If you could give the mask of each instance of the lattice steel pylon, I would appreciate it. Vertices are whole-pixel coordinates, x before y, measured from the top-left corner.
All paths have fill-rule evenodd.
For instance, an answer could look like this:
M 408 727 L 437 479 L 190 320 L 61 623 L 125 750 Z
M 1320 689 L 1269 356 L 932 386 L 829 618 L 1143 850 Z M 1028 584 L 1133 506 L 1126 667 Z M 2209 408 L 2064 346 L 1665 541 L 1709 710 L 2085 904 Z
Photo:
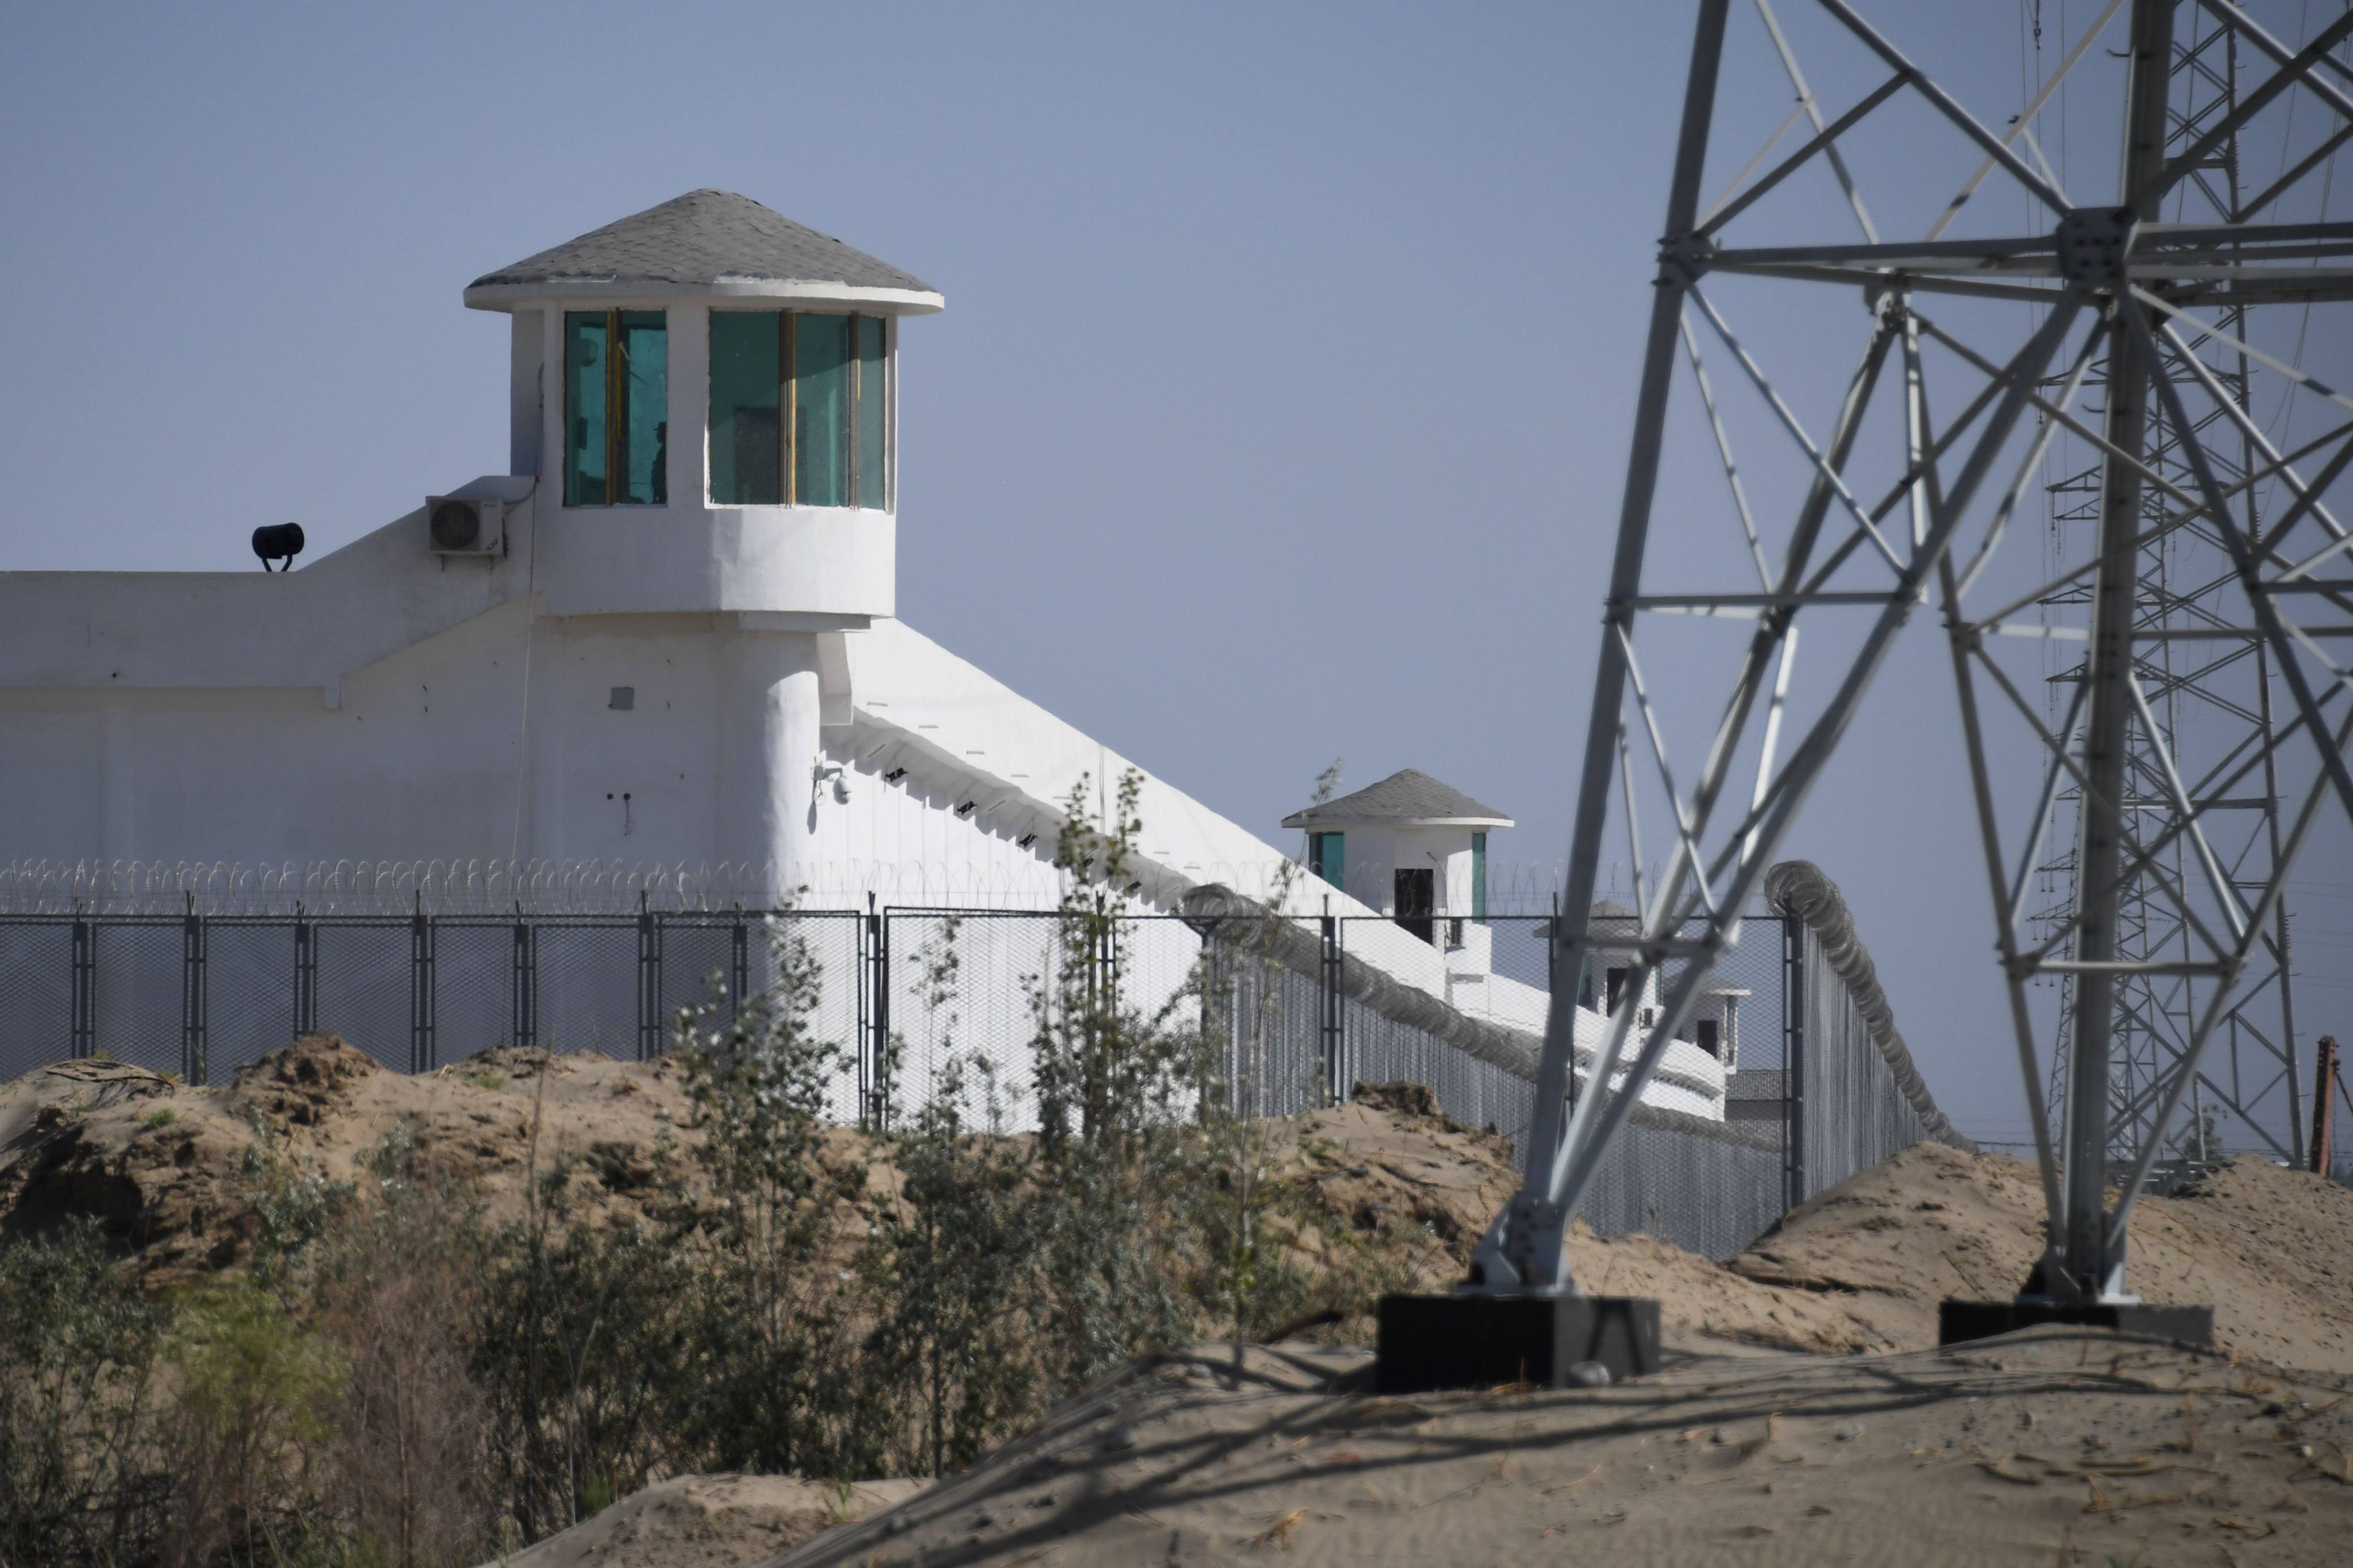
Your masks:
M 2215 1152 L 2208 1129 L 2228 1115 L 2222 1136 L 2252 1137 L 2293 1165 L 2303 1165 L 2305 1136 L 2287 901 L 2281 898 L 2242 991 L 2222 1018 L 2191 1087 L 2190 1114 L 2177 1126 L 2159 1125 L 2153 1114 L 2167 1075 L 2179 1064 L 2194 1018 L 2185 979 L 2149 972 L 2123 976 L 2117 984 L 2109 1085 L 2109 1163 L 2127 1167 L 2150 1142 L 2201 1159 Z M 2164 810 L 2166 756 L 2268 754 L 2275 742 L 2276 713 L 2269 650 L 2258 640 L 2217 647 L 2147 632 L 2195 630 L 2208 624 L 2208 603 L 2232 577 L 2227 553 L 2197 521 L 2166 531 L 2166 493 L 2143 491 L 2143 531 L 2156 537 L 2140 552 L 2136 671 L 2147 695 L 2147 720 L 2128 726 L 2127 812 Z M 2231 224 L 2253 196 L 2240 109 L 2241 40 L 2231 26 L 2193 8 L 2174 41 L 2167 154 L 2176 161 L 2199 149 L 2168 195 L 2172 221 Z M 2209 343 L 2202 351 L 2207 374 L 2238 406 L 2228 418 L 2220 405 L 2193 410 L 2202 450 L 2254 529 L 2276 497 L 2276 485 L 2245 482 L 2263 466 L 2244 429 L 2257 421 L 2247 355 Z M 2266 767 L 2229 794 L 2207 798 L 2210 836 L 2235 881 L 2260 889 L 2280 846 L 2282 805 L 2275 768 Z M 2119 889 L 2118 952 L 2142 961 L 2191 952 L 2190 934 L 2139 875 Z M 2050 486 L 2052 530 L 2096 529 L 2102 471 L 2088 457 Z M 2195 489 L 2196 472 L 2158 408 L 2153 412 L 2147 462 L 2179 489 Z M 2039 920 L 2063 927 L 2075 902 L 2073 843 L 2049 863 L 2055 900 Z M 2047 1093 L 2052 1114 L 2064 1118 L 2068 1076 L 2055 1052 Z M 2176 880 L 2198 874 L 2180 838 L 2163 856 L 2165 875 Z M 2243 305 L 2222 310 L 2219 321 L 2236 339 L 2249 334 Z M 2081 683 L 2084 667 L 2076 659 L 2052 677 L 2054 694 Z M 2087 588 L 2078 580 L 2053 595 L 2053 607 L 2083 604 Z M 2073 1019 L 2064 991 L 2054 1038 L 2065 1039 Z M 2197 384 L 2186 366 L 2169 362 L 2163 372 L 2179 384 Z M 2081 792 L 2063 788 L 2060 805 L 2073 813 Z M 2047 704 L 2046 718 L 2057 721 L 2064 699 Z M 2069 555 L 2068 541 L 2055 537 L 2056 555 Z M 2104 384 L 2105 365 L 2085 384 Z
M 2353 14 L 2290 47 L 2230 0 L 2195 0 L 2263 69 L 2182 146 L 2169 106 L 2177 23 L 2194 0 L 2114 0 L 2032 100 L 1999 127 L 1981 119 L 1843 0 L 1798 0 L 1734 41 L 1795 90 L 1796 107 L 1710 205 L 1702 197 L 1725 72 L 1732 0 L 1701 0 L 1648 329 L 1553 973 L 1574 975 L 1595 950 L 1633 971 L 1602 1037 L 1590 1081 L 1616 1090 L 1569 1099 L 1577 1007 L 1556 987 L 1521 1188 L 1481 1242 L 1467 1290 L 1495 1295 L 1573 1292 L 1560 1243 L 1599 1156 L 1677 1034 L 1795 816 L 1834 752 L 1873 743 L 1854 726 L 1864 696 L 1915 609 L 1933 605 L 1944 626 L 1975 820 L 1949 826 L 1977 839 L 2049 1215 L 2049 1250 L 2023 1294 L 2060 1301 L 2123 1301 L 2126 1223 L 2159 1146 L 2145 1140 L 2112 1212 L 2105 1205 L 2118 987 L 2178 980 L 2187 1021 L 2178 1059 L 2149 1089 L 2149 1121 L 2170 1126 L 2207 1044 L 2245 995 L 2292 868 L 2325 809 L 2353 822 L 2352 540 L 2326 499 L 2353 458 L 2353 400 L 2291 363 L 2269 318 L 2353 300 L 2353 225 L 2305 216 L 2314 173 L 2353 132 L 2353 85 L 2328 52 L 2353 32 Z M 2153 717 L 2149 648 L 2218 656 L 2260 648 L 2280 705 L 2262 741 L 2210 751 L 2205 731 Z M 2121 147 L 2116 188 L 2098 202 L 2071 198 L 2030 131 L 2043 103 L 2083 63 L 2115 60 Z M 2295 104 L 2306 109 L 2294 167 L 2218 221 L 2167 221 L 2175 194 L 2218 146 Z M 1630 838 L 1637 794 L 1664 800 L 1672 849 L 1630 939 L 1587 928 L 1614 798 Z M 2017 544 L 2051 443 L 2063 431 L 2097 457 L 2097 516 L 2048 571 Z M 1799 411 L 1817 344 L 1808 307 L 1862 304 L 1862 347 L 1816 439 Z M 2166 540 L 2196 541 L 2224 566 L 2179 624 L 2141 616 L 2143 559 Z M 2055 1131 L 2044 1110 L 2031 984 L 2046 974 L 2070 987 L 2066 1112 Z M 2266 772 L 2284 809 L 2259 877 L 2210 830 L 2223 801 Z M 2028 900 L 2067 789 L 2076 794 L 2073 898 L 2052 930 L 2034 931 Z M 2080 643 L 2083 674 L 2052 724 L 2016 655 Z M 1788 468 L 1787 498 L 1748 454 L 1728 389 L 1740 390 Z M 2140 953 L 2118 945 L 2126 889 L 2179 939 Z M 1708 503 L 1668 447 L 1687 443 L 1730 482 Z M 1721 687 L 1699 676 L 1710 626 L 1731 631 Z M 2257 393 L 2242 399 L 2206 361 L 2243 355 Z M 1834 117 L 1811 89 L 1799 54 L 1828 80 L 1853 84 Z M 2288 385 L 2299 394 L 2283 426 L 2249 414 Z M 1670 395 L 1687 356 L 1696 397 L 1673 420 Z M 1777 338 L 1797 357 L 1796 381 L 1768 374 Z M 1665 981 L 1656 1015 L 1635 1019 L 1653 972 Z M 1727 103 L 1757 101 L 1741 59 Z M 2217 458 L 2218 430 L 2247 453 L 2238 468 Z M 1883 237 L 1905 205 L 1912 240 Z M 1858 240 L 1821 237 L 1831 212 Z M 1923 837 L 1943 825 L 1913 807 Z M 1688 735 L 1676 720 L 1706 700 Z

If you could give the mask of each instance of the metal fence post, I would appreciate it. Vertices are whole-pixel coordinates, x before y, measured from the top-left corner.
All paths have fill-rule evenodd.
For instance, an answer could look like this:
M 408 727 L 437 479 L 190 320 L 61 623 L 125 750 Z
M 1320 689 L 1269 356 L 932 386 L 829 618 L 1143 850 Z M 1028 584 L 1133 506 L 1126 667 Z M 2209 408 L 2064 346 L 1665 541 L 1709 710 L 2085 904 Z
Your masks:
M 535 929 L 525 920 L 519 903 L 515 907 L 515 921 L 512 931 L 512 989 L 511 994 L 512 1042 L 518 1048 L 536 1044 L 536 975 Z
M 1804 971 L 1809 933 L 1799 917 L 1781 916 L 1784 977 L 1784 1209 L 1794 1209 L 1805 1197 L 1804 1139 L 1806 1077 L 1804 1068 L 1807 1039 Z
M 660 1054 L 661 1041 L 660 1005 L 662 958 L 662 928 L 657 918 L 651 914 L 647 893 L 641 889 L 638 929 L 637 999 L 638 1060 L 650 1061 Z
M 1342 1083 L 1343 1017 L 1341 989 L 1342 962 L 1341 930 L 1338 919 L 1330 913 L 1328 896 L 1320 923 L 1322 942 L 1319 981 L 1321 1039 L 1324 1058 L 1327 1104 L 1340 1104 L 1345 1097 Z
M 1204 1074 L 1212 1071 L 1207 1067 L 1208 1048 L 1224 1038 L 1216 1018 L 1219 1004 L 1220 982 L 1213 924 L 1196 924 L 1192 926 L 1201 944 L 1197 971 L 1200 977 L 1200 1003 L 1198 1026 L 1203 1047 Z M 1213 1112 L 1213 1079 L 1205 1075 L 1197 1095 L 1197 1119 L 1207 1124 Z
M 870 1091 L 876 984 L 874 957 L 879 942 L 876 895 L 869 891 L 867 910 L 854 919 L 856 944 L 857 1001 L 854 1044 L 857 1107 L 862 1122 Z
M 1104 922 L 1103 936 L 1097 955 L 1099 994 L 1109 1000 L 1110 1009 L 1116 1011 L 1120 983 L 1120 950 L 1119 938 L 1120 918 L 1114 915 Z
M 2329 1174 L 2331 1163 L 2333 1093 L 2337 1075 L 2337 1045 L 2333 1036 L 2322 1036 L 2317 1042 L 2317 1058 L 2313 1102 L 2314 1107 L 2309 1151 L 2310 1169 L 2325 1176 Z
M 294 925 L 295 971 L 292 1037 L 300 1038 L 317 1033 L 317 929 L 298 902 Z
M 886 1124 L 889 1110 L 887 1088 L 879 1081 L 879 1066 L 887 1059 L 890 1027 L 891 973 L 889 913 L 870 911 L 867 917 L 870 956 L 872 966 L 871 1015 L 871 1035 L 864 1043 L 860 1064 L 860 1110 L 867 1126 L 878 1130 Z
M 184 920 L 183 1018 L 182 1078 L 191 1086 L 202 1086 L 207 1079 L 207 1015 L 206 933 L 204 917 L 195 912 L 193 892 L 186 895 L 186 910 Z
M 743 1003 L 750 987 L 750 971 L 748 929 L 740 902 L 734 906 L 734 920 L 731 929 L 730 973 L 728 988 L 729 1003 L 729 1018 L 731 1025 L 740 1018 Z
M 432 1069 L 438 1057 L 438 993 L 436 971 L 437 933 L 433 919 L 423 912 L 420 895 L 411 924 L 410 1012 L 411 1016 L 410 1071 L 419 1073 Z M 311 949 L 315 982 L 315 944 Z
M 94 927 L 78 912 L 72 926 L 72 956 L 69 1054 L 77 1059 L 95 1056 L 96 973 Z

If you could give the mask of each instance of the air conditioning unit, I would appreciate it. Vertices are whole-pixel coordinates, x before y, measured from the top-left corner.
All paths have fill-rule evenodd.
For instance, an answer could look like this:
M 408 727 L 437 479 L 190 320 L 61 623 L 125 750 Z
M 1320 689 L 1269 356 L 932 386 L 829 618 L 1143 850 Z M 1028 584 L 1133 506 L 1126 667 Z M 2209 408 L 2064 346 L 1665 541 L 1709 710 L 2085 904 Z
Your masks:
M 456 497 L 427 496 L 426 503 L 429 550 L 436 554 L 471 556 L 497 554 L 504 550 L 504 517 L 506 502 L 494 496 Z

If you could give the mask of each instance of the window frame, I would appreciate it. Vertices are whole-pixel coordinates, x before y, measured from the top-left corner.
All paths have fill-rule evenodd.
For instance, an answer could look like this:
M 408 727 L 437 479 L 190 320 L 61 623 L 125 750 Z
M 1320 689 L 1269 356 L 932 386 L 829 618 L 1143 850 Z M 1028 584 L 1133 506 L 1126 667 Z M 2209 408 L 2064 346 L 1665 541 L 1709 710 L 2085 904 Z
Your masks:
M 575 510 L 600 510 L 616 507 L 665 507 L 669 506 L 667 463 L 672 365 L 670 310 L 629 304 L 555 310 L 556 357 L 562 386 L 557 447 L 563 507 Z M 616 487 L 626 488 L 628 395 L 627 389 L 628 354 L 624 347 L 624 319 L 634 316 L 659 317 L 664 342 L 661 409 L 649 487 L 651 494 L 649 500 L 614 499 Z M 570 357 L 573 317 L 602 316 L 602 396 L 596 413 L 602 426 L 605 500 L 577 500 L 572 428 L 580 412 L 572 405 L 575 390 Z
M 1309 870 L 1332 887 L 1345 891 L 1345 835 L 1344 831 L 1312 831 L 1309 836 Z M 1326 860 L 1326 841 L 1336 853 Z
M 720 317 L 776 317 L 779 337 L 778 453 L 777 502 L 721 500 L 714 492 L 715 468 L 711 459 L 711 443 L 718 418 L 709 383 L 717 363 L 716 352 L 706 353 L 704 484 L 705 505 L 735 509 L 811 506 L 832 510 L 873 510 L 888 513 L 895 510 L 896 316 L 876 312 L 748 306 L 723 308 L 715 306 L 708 311 L 706 351 Z M 799 366 L 799 320 L 809 315 L 848 321 L 849 347 L 845 400 L 849 429 L 848 500 L 840 503 L 804 501 L 800 499 Z M 860 323 L 871 321 L 881 326 L 882 391 L 879 417 L 881 449 L 875 477 L 882 494 L 871 502 L 864 497 L 864 382 L 866 363 L 860 352 Z

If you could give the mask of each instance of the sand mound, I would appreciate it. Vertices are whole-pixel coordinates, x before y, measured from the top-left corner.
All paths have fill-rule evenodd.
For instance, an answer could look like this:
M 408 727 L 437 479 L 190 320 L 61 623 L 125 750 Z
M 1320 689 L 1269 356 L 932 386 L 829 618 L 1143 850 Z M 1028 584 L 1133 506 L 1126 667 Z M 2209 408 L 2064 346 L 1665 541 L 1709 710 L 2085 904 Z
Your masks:
M 141 1270 L 158 1282 L 243 1261 L 254 1235 L 249 1152 L 267 1147 L 291 1169 L 333 1182 L 360 1179 L 364 1157 L 396 1135 L 407 1138 L 422 1173 L 468 1184 L 494 1218 L 522 1212 L 525 1171 L 568 1165 L 575 1211 L 592 1224 L 642 1218 L 676 1199 L 662 1179 L 661 1152 L 682 1152 L 697 1134 L 675 1067 L 500 1047 L 423 1078 L 390 1072 L 332 1036 L 307 1037 L 240 1069 L 229 1085 L 194 1089 L 144 1070 L 102 1062 L 56 1063 L 0 1087 L 0 1237 L 39 1234 L 72 1213 L 92 1215 Z M 1461 1277 L 1474 1242 L 1518 1182 L 1507 1141 L 1448 1121 L 1424 1088 L 1366 1085 L 1359 1100 L 1270 1125 L 1267 1157 L 1301 1196 L 1290 1240 L 1313 1265 L 1330 1265 L 1337 1278 L 1377 1237 L 1381 1258 L 1416 1288 L 1445 1289 Z M 1829 1351 L 1883 1343 L 1823 1296 L 1742 1279 L 1648 1237 L 1600 1239 L 1580 1225 L 1570 1244 L 1577 1275 L 1599 1289 L 1660 1296 L 1675 1328 Z M 869 1192 L 886 1198 L 898 1178 L 860 1133 L 839 1129 L 832 1154 L 869 1164 Z M 1371 1299 L 1356 1288 L 1344 1305 L 1368 1315 Z
M 1276 1131 L 1275 1168 L 1302 1183 L 1310 1198 L 1310 1224 L 1295 1240 L 1312 1257 L 1327 1255 L 1337 1233 L 1362 1232 L 1400 1218 L 1425 1238 L 1412 1254 L 1417 1288 L 1445 1290 L 1461 1279 L 1477 1240 L 1520 1182 L 1509 1142 L 1495 1134 L 1462 1128 L 1437 1111 L 1433 1098 L 1417 1085 L 1364 1086 L 1353 1103 L 1290 1119 Z M 1810 1350 L 1837 1352 L 1885 1347 L 1893 1342 L 1830 1296 L 1739 1277 L 1694 1254 L 1645 1235 L 1600 1237 L 1579 1219 L 1567 1243 L 1572 1274 L 1589 1292 L 1657 1297 L 1667 1329 L 1682 1335 L 1706 1335 Z
M 484 1568 L 730 1568 L 797 1547 L 828 1530 L 906 1500 L 921 1492 L 925 1483 L 895 1479 L 842 1484 L 776 1477 L 728 1474 L 672 1478 L 617 1502 L 588 1520 L 516 1553 L 501 1557 Z
M 2043 1206 L 2036 1170 L 2027 1163 L 1924 1143 L 1807 1202 L 1727 1268 L 1746 1279 L 1804 1290 L 1836 1307 L 1878 1342 L 1923 1347 L 1935 1342 L 1937 1302 L 1949 1296 L 2000 1298 L 2015 1292 L 2042 1252 Z M 2147 1197 L 2135 1208 L 2128 1279 L 2135 1290 L 2152 1301 L 2214 1305 L 2218 1349 L 2292 1366 L 2353 1373 L 2353 1189 L 2243 1155 L 2169 1198 Z
M 396 1135 L 409 1140 L 421 1172 L 469 1184 L 494 1218 L 522 1212 L 525 1171 L 569 1163 L 579 1211 L 599 1223 L 639 1215 L 655 1200 L 653 1149 L 663 1140 L 683 1140 L 689 1105 L 672 1067 L 502 1047 L 421 1078 L 389 1072 L 337 1037 L 314 1035 L 241 1068 L 229 1084 L 196 1089 L 124 1065 L 87 1060 L 52 1064 L 0 1087 L 0 1238 L 41 1234 L 71 1215 L 90 1215 L 143 1273 L 160 1279 L 235 1265 L 249 1254 L 255 1187 L 248 1154 L 265 1149 L 295 1173 L 332 1182 L 357 1180 L 364 1155 Z
M 230 1084 L 198 1090 L 140 1068 L 100 1061 L 59 1062 L 0 1087 L 0 1239 L 41 1233 L 71 1214 L 91 1215 L 142 1271 L 163 1279 L 241 1262 L 253 1237 L 250 1153 L 258 1145 L 325 1181 L 358 1180 L 367 1152 L 403 1136 L 423 1172 L 470 1186 L 494 1219 L 521 1213 L 526 1171 L 567 1168 L 575 1213 L 592 1225 L 645 1218 L 680 1199 L 665 1171 L 696 1137 L 676 1067 L 501 1047 L 422 1078 L 389 1072 L 332 1036 L 304 1038 L 239 1070 Z M 1826 1352 L 1920 1348 L 1935 1342 L 1936 1302 L 1947 1296 L 2002 1297 L 2021 1283 L 2041 1248 L 2041 1196 L 2030 1164 L 1923 1144 L 1812 1199 L 1725 1268 L 1648 1237 L 1598 1237 L 1580 1223 L 1569 1241 L 1573 1276 L 1594 1292 L 1656 1296 L 1671 1332 Z M 1312 1264 L 1328 1268 L 1336 1305 L 1368 1310 L 1362 1262 L 1372 1241 L 1393 1282 L 1441 1289 L 1460 1278 L 1473 1245 L 1518 1181 L 1508 1142 L 1449 1121 L 1418 1085 L 1367 1085 L 1356 1101 L 1270 1125 L 1267 1160 L 1297 1194 L 1288 1239 Z M 2132 1281 L 2147 1300 L 2214 1303 L 2221 1348 L 2304 1368 L 2353 1372 L 2353 1190 L 2244 1157 L 2171 1198 L 2145 1200 L 2135 1215 Z M 847 1128 L 834 1132 L 828 1158 L 868 1164 L 871 1193 L 886 1199 L 897 1180 L 871 1141 Z
M 2353 1513 L 2353 1410 L 2344 1381 L 2260 1372 L 2220 1356 L 2048 1329 L 1950 1353 L 1685 1355 L 1660 1375 L 1603 1391 L 1384 1397 L 1363 1394 L 1364 1354 L 1302 1346 L 1251 1350 L 1238 1368 L 1229 1349 L 1208 1347 L 1134 1365 L 1058 1412 L 1036 1435 L 905 1503 L 775 1561 L 782 1565 L 1050 1563 L 1066 1567 L 1273 1559 L 1340 1564 L 1512 1562 L 1599 1555 L 1631 1564 L 2082 1564 L 2136 1562 L 2306 1564 L 2337 1560 Z
M 1650 1237 L 1571 1235 L 1571 1267 L 1588 1289 L 1660 1298 L 1677 1368 L 1606 1394 L 1378 1401 L 1330 1391 L 1365 1368 L 1362 1351 L 1250 1351 L 1238 1384 L 1227 1349 L 1134 1367 L 973 1471 L 864 1526 L 842 1523 L 895 1494 L 768 1478 L 682 1477 L 645 1490 L 513 1560 L 529 1566 L 742 1564 L 830 1530 L 807 1562 L 1205 1561 L 1279 1550 L 1346 1562 L 1491 1560 L 1581 1537 L 1636 1562 L 2081 1561 L 2170 1531 L 2209 1561 L 2317 1562 L 2352 1518 L 2353 1191 L 2246 1158 L 2136 1214 L 2133 1282 L 2150 1300 L 2213 1302 L 2224 1359 L 2060 1334 L 1947 1356 L 1929 1350 L 1940 1298 L 2014 1290 L 2040 1250 L 2041 1197 L 2031 1165 L 1923 1145 L 1816 1197 L 1726 1268 Z M 251 1151 L 325 1180 L 359 1180 L 369 1151 L 405 1137 L 426 1170 L 470 1184 L 493 1216 L 521 1212 L 526 1172 L 565 1166 L 585 1224 L 646 1216 L 681 1199 L 661 1173 L 695 1136 L 675 1067 L 501 1048 L 421 1079 L 386 1071 L 335 1038 L 311 1037 L 201 1090 L 119 1063 L 61 1062 L 0 1087 L 0 1241 L 90 1214 L 142 1272 L 158 1280 L 240 1262 L 253 1237 Z M 1269 1125 L 1267 1156 L 1292 1193 L 1290 1243 L 1341 1282 L 1370 1237 L 1419 1289 L 1449 1286 L 1517 1179 L 1505 1141 L 1449 1121 L 1410 1087 L 1377 1086 L 1354 1103 Z M 841 1129 L 831 1154 L 871 1162 L 873 1143 Z M 2298 1376 L 2230 1369 L 2230 1358 L 2311 1369 Z M 886 1200 L 896 1173 L 871 1163 L 871 1191 Z

